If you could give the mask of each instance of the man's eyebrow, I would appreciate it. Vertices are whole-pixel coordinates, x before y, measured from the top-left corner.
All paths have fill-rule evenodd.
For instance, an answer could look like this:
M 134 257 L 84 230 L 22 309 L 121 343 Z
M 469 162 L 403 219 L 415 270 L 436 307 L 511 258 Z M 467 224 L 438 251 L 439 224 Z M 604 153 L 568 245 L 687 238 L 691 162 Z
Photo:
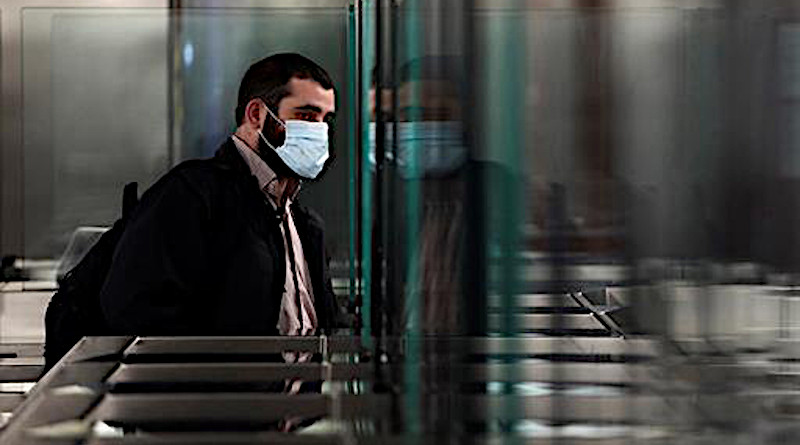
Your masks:
M 314 105 L 309 104 L 300 106 L 294 108 L 295 111 L 307 111 L 314 112 L 318 114 L 322 114 L 322 109 Z M 323 117 L 326 119 L 333 119 L 337 116 L 335 111 L 330 111 Z
M 295 110 L 300 111 L 310 111 L 318 113 L 319 113 L 323 112 L 321 108 L 314 105 L 308 104 L 307 105 L 299 106 L 294 108 Z

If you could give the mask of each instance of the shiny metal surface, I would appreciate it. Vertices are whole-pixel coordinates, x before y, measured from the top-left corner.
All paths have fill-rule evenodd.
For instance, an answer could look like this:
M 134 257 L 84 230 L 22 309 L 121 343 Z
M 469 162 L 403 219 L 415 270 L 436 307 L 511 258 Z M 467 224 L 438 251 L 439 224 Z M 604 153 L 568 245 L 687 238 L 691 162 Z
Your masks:
M 44 350 L 42 343 L 0 343 L 0 357 L 39 357 L 43 356 Z
M 220 444 L 241 445 L 256 444 L 295 445 L 335 445 L 352 443 L 352 439 L 334 435 L 328 435 L 298 436 L 279 433 L 262 433 L 173 433 L 156 437 L 145 438 L 139 437 L 109 438 L 97 438 L 90 440 L 86 444 L 95 445 L 138 445 L 153 444 L 176 445 L 215 445 Z
M 255 394 L 251 393 L 232 394 L 107 394 L 98 406 L 89 413 L 89 418 L 95 420 L 112 421 L 134 425 L 138 423 L 167 423 L 171 422 L 190 423 L 220 423 L 229 422 L 244 425 L 252 423 L 265 425 L 288 416 L 322 416 L 330 413 L 330 399 L 326 396 L 315 394 L 299 394 L 289 398 L 281 394 Z M 367 410 L 379 415 L 374 405 Z M 384 405 L 384 410 L 389 408 Z
M 329 365 L 324 365 L 312 363 L 288 364 L 282 363 L 193 363 L 189 364 L 121 364 L 106 381 L 110 384 L 148 384 L 213 383 L 217 384 L 234 383 L 250 383 L 255 384 L 267 382 L 281 382 L 285 379 L 319 380 L 326 376 Z M 356 378 L 359 374 L 357 368 L 350 373 L 352 378 Z M 337 373 L 343 379 L 349 378 L 343 373 Z
M 381 366 L 380 378 L 374 363 L 330 363 L 330 356 L 342 353 L 329 346 L 347 347 L 359 344 L 356 337 L 308 338 L 117 338 L 84 339 L 49 373 L 21 405 L 1 438 L 15 445 L 28 433 L 47 431 L 62 422 L 80 418 L 119 427 L 149 430 L 155 443 L 188 443 L 199 430 L 222 440 L 231 429 L 242 432 L 231 443 L 264 439 L 276 422 L 288 416 L 322 416 L 335 425 L 352 425 L 365 421 L 378 425 L 392 418 L 398 403 L 404 403 L 405 395 L 374 392 L 370 388 L 382 378 L 395 375 L 401 368 L 389 363 Z M 785 391 L 750 390 L 736 394 L 713 390 L 738 380 L 760 385 L 754 378 L 782 368 L 780 362 L 750 366 L 732 364 L 700 365 L 684 360 L 668 366 L 659 363 L 661 345 L 649 339 L 532 337 L 528 338 L 427 338 L 424 343 L 433 361 L 420 363 L 418 369 L 427 386 L 425 397 L 426 425 L 436 431 L 440 422 L 539 422 L 543 425 L 594 425 L 595 434 L 601 434 L 602 425 L 640 425 L 647 430 L 681 428 L 699 409 L 715 422 L 740 422 L 757 412 L 769 412 L 779 416 L 790 416 L 799 398 Z M 329 388 L 323 393 L 287 394 L 265 392 L 257 385 L 291 378 L 325 379 Z M 323 352 L 324 363 L 287 364 L 266 362 L 271 356 L 262 352 L 280 350 L 289 345 Z M 170 362 L 181 357 L 181 351 L 203 352 L 202 345 L 235 352 L 231 355 L 217 354 L 214 363 Z M 557 430 L 538 428 L 526 433 L 524 429 L 498 437 L 480 436 L 487 443 L 505 440 L 525 442 L 532 437 L 546 439 Z M 131 350 L 149 347 L 161 357 L 160 363 L 127 363 Z M 142 443 L 143 437 L 104 438 L 86 430 L 81 437 L 89 437 L 91 443 Z M 620 432 L 616 437 L 594 437 L 592 444 L 631 439 L 633 432 Z M 520 358 L 546 354 L 546 350 L 565 357 L 567 362 Z M 249 363 L 229 362 L 226 357 L 239 357 L 246 351 L 254 352 Z M 586 438 L 564 428 L 562 438 L 582 443 Z M 507 358 L 477 363 L 463 362 L 485 355 Z M 365 385 L 356 393 L 343 391 L 349 384 Z M 731 412 L 724 408 L 733 404 L 749 407 Z M 338 433 L 314 439 L 341 440 Z M 448 358 L 437 353 L 439 348 L 455 353 Z M 466 388 L 485 388 L 478 393 L 461 392 Z M 697 387 L 713 389 L 708 393 L 697 393 Z M 633 356 L 646 362 L 627 363 Z M 305 437 L 298 434 L 296 443 L 304 443 Z M 644 442 L 672 436 L 654 436 Z M 403 435 L 392 435 L 391 440 L 401 440 Z M 592 360 L 582 364 L 580 356 Z
M 315 8 L 333 8 L 335 7 L 344 8 L 352 4 L 352 0 L 270 0 L 266 1 L 254 0 L 182 0 L 181 5 L 182 8 L 290 8 L 294 9 Z
M 775 346 L 777 354 L 783 357 L 800 359 L 800 339 L 780 339 L 776 341 Z
M 309 352 L 320 352 L 323 345 L 320 339 L 316 337 L 242 337 L 238 338 L 190 337 L 178 338 L 145 337 L 147 338 L 137 338 L 124 352 L 126 356 L 149 355 L 189 355 L 193 354 L 214 355 L 233 355 L 238 354 L 249 355 L 274 354 L 289 350 Z
M 129 437 L 119 438 L 93 439 L 86 443 L 90 445 L 132 445 L 155 444 L 173 445 L 218 444 L 222 443 L 236 445 L 269 443 L 279 445 L 302 445 L 373 444 L 377 442 L 384 445 L 433 444 L 442 438 L 437 436 L 409 435 L 356 436 L 313 434 L 296 436 L 274 433 L 190 434 L 175 433 L 158 437 L 146 438 Z M 627 445 L 633 440 L 642 445 L 665 445 L 671 442 L 664 435 L 647 438 L 636 437 L 632 435 L 608 438 L 575 437 L 567 432 L 561 434 L 552 433 L 550 438 L 541 434 L 534 437 L 527 437 L 523 435 L 501 434 L 463 435 L 455 438 L 456 442 L 478 445 Z
M 450 354 L 517 355 L 539 355 L 558 354 L 655 356 L 665 351 L 657 339 L 642 337 L 635 337 L 626 339 L 607 337 L 557 337 L 528 335 L 510 338 L 494 337 L 424 337 L 419 340 L 431 351 Z M 334 336 L 330 337 L 242 337 L 232 338 L 196 337 L 148 337 L 136 339 L 123 353 L 130 358 L 139 355 L 187 355 L 198 354 L 211 356 L 275 354 L 288 350 L 337 353 L 357 353 L 363 351 L 362 340 L 357 337 Z M 383 339 L 389 347 L 404 349 L 408 343 L 405 338 L 390 337 Z
M 29 382 L 38 380 L 44 367 L 44 359 L 41 357 L 25 357 L 21 358 L 0 358 L 0 382 Z
M 561 329 L 568 330 L 595 330 L 606 331 L 606 329 L 593 315 L 587 314 L 566 314 L 560 315 L 558 320 L 555 316 L 548 314 L 524 314 L 524 315 L 513 315 L 513 325 L 515 329 L 523 331 L 531 331 Z M 488 317 L 488 325 L 490 330 L 498 331 L 503 329 L 503 323 L 502 316 L 491 314 Z
M 25 401 L 26 393 L 41 375 L 44 363 L 43 358 L 43 345 L 36 343 L 0 343 L 0 431 L 10 419 L 13 412 Z
M 658 8 L 679 8 L 696 9 L 701 8 L 716 9 L 722 6 L 724 0 L 607 0 L 597 5 L 601 5 L 605 8 L 624 8 L 628 9 L 635 8 L 647 9 Z M 491 11 L 504 10 L 515 10 L 523 8 L 548 9 L 563 10 L 567 8 L 576 8 L 582 5 L 580 0 L 504 0 L 500 1 L 492 0 L 477 0 L 476 7 L 480 10 L 487 10 Z
M 316 394 L 300 394 L 289 397 L 278 394 L 229 393 L 209 394 L 178 394 L 110 394 L 105 396 L 97 407 L 88 414 L 90 419 L 117 422 L 130 425 L 143 424 L 166 424 L 178 422 L 186 424 L 213 424 L 264 425 L 288 416 L 330 416 L 335 402 L 338 412 L 345 419 L 390 418 L 393 398 L 385 395 L 367 395 L 363 396 L 343 395 L 334 400 L 328 396 Z M 435 406 L 446 402 L 471 407 L 465 414 L 465 420 L 477 421 L 489 419 L 508 420 L 535 419 L 554 421 L 593 422 L 638 422 L 661 423 L 676 422 L 675 404 L 668 404 L 662 397 L 629 395 L 612 396 L 573 396 L 569 397 L 541 396 L 496 396 L 462 395 L 449 402 L 445 397 L 431 396 L 430 403 Z M 553 404 L 566 404 L 563 416 L 554 417 Z
M 24 400 L 24 395 L 16 393 L 0 393 L 0 412 L 10 412 Z
M 71 362 L 78 362 L 101 358 L 114 359 L 120 357 L 120 352 L 133 341 L 132 337 L 118 336 L 120 337 L 84 337 L 75 345 L 71 351 Z
M 12 419 L 0 434 L 0 443 L 16 444 L 33 443 L 28 434 L 29 429 L 38 426 L 75 419 L 87 410 L 101 395 L 87 387 L 102 381 L 116 365 L 114 361 L 80 362 L 74 359 L 79 358 L 90 360 L 104 357 L 109 358 L 107 346 L 116 342 L 118 353 L 128 342 L 120 342 L 121 338 L 106 338 L 90 339 L 84 338 L 60 361 L 46 374 L 38 382 L 27 395 L 25 401 L 14 410 Z M 58 390 L 58 388 L 68 388 L 65 390 Z
M 27 288 L 28 281 L 5 286 L 0 292 L 0 344 L 41 344 L 44 340 L 44 313 L 48 302 L 53 294 L 53 290 L 39 291 L 32 291 Z
M 471 337 L 428 339 L 426 344 L 434 350 L 439 350 L 443 353 L 466 353 L 496 355 L 547 355 L 551 354 L 584 355 L 611 355 L 656 356 L 663 353 L 663 348 L 659 341 L 651 338 L 631 338 L 627 339 L 607 337 L 559 337 L 537 336 L 519 336 L 511 338 L 489 337 L 479 338 Z
M 374 365 L 370 363 L 356 364 L 321 364 L 309 363 L 295 364 L 273 363 L 225 363 L 141 364 L 121 364 L 105 382 L 112 385 L 131 385 L 145 387 L 152 385 L 166 386 L 190 383 L 222 386 L 235 383 L 255 385 L 292 379 L 341 381 L 358 380 L 372 381 L 375 377 Z M 659 368 L 651 366 L 616 363 L 554 363 L 542 360 L 532 362 L 520 362 L 505 364 L 490 364 L 420 365 L 420 372 L 424 375 L 435 375 L 442 372 L 452 373 L 452 379 L 442 384 L 456 384 L 468 382 L 532 382 L 631 385 L 647 385 L 660 382 Z M 384 372 L 395 373 L 401 370 L 398 366 L 385 366 Z
M 522 308 L 530 308 L 534 307 L 539 308 L 579 308 L 580 306 L 574 299 L 568 295 L 556 294 L 524 294 L 520 295 L 515 295 L 511 297 L 511 302 L 515 307 Z M 488 298 L 488 305 L 492 308 L 499 307 L 505 303 L 503 297 L 496 295 L 490 295 Z

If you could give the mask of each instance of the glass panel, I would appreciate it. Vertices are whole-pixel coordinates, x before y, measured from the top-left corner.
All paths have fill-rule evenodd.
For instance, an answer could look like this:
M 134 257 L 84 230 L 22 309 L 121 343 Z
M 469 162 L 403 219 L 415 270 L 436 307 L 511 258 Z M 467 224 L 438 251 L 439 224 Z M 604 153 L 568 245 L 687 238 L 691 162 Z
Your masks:
M 361 242 L 359 247 L 360 263 L 359 289 L 360 305 L 359 312 L 360 316 L 361 332 L 365 346 L 371 346 L 373 321 L 378 314 L 373 314 L 372 292 L 373 288 L 373 248 L 375 240 L 373 233 L 373 225 L 375 220 L 373 166 L 369 160 L 374 149 L 369 136 L 371 131 L 366 118 L 371 112 L 369 98 L 374 75 L 376 43 L 376 14 L 374 1 L 362 1 L 357 9 L 359 15 L 360 41 L 358 42 L 361 71 L 357 75 L 360 79 L 361 90 L 356 93 L 360 95 L 358 104 L 361 121 L 358 149 L 360 149 L 360 171 L 357 179 L 360 195 L 358 214 L 354 216 L 360 219 L 358 238 Z
M 25 258 L 58 258 L 76 227 L 86 225 L 110 225 L 120 215 L 122 188 L 126 182 L 139 181 L 141 191 L 147 187 L 168 167 L 169 93 L 167 54 L 168 14 L 166 10 L 118 9 L 112 11 L 96 9 L 24 9 L 23 14 L 23 117 L 25 224 Z
M 755 5 L 741 8 L 703 2 L 594 2 L 498 1 L 456 2 L 402 2 L 397 18 L 387 13 L 375 47 L 389 49 L 376 58 L 372 152 L 369 168 L 377 205 L 370 214 L 383 229 L 365 239 L 374 253 L 385 248 L 386 266 L 370 279 L 386 281 L 386 301 L 374 297 L 371 310 L 394 319 L 394 333 L 405 336 L 405 419 L 408 430 L 458 434 L 464 431 L 502 433 L 501 441 L 526 430 L 525 423 L 491 421 L 525 409 L 521 399 L 503 398 L 488 411 L 485 423 L 471 424 L 463 416 L 473 408 L 468 402 L 431 408 L 436 391 L 452 396 L 467 394 L 530 395 L 541 390 L 552 396 L 547 419 L 571 419 L 575 415 L 574 396 L 614 395 L 625 411 L 635 413 L 640 405 L 633 393 L 661 396 L 634 383 L 613 389 L 568 382 L 573 360 L 597 364 L 596 378 L 601 381 L 606 361 L 620 362 L 627 370 L 631 357 L 578 358 L 564 350 L 526 356 L 508 353 L 464 355 L 416 341 L 418 335 L 487 334 L 500 340 L 562 339 L 582 344 L 590 337 L 620 338 L 624 349 L 641 335 L 670 346 L 649 364 L 673 359 L 693 368 L 696 352 L 700 360 L 737 366 L 756 359 L 752 352 L 798 336 L 793 296 L 797 279 L 796 190 L 797 28 Z M 460 361 L 502 366 L 505 371 L 477 386 L 448 386 Z M 553 365 L 550 377 L 566 384 L 549 386 L 535 381 L 513 386 L 509 381 L 529 379 L 525 366 L 541 361 Z M 578 425 L 569 421 L 547 429 L 555 435 L 580 430 L 596 438 L 608 424 Z M 678 415 L 682 427 L 703 429 L 700 405 L 693 405 Z M 703 399 L 713 390 L 696 380 L 689 391 Z M 418 364 L 439 366 L 436 374 L 422 374 Z M 663 431 L 664 423 L 647 422 L 651 431 Z M 697 365 L 696 371 L 713 375 L 714 368 Z M 738 388 L 719 389 L 735 399 Z M 464 148 L 465 157 L 449 156 Z
M 352 135 L 348 130 L 353 113 L 350 103 L 350 86 L 348 82 L 348 10 L 342 7 L 271 8 L 268 4 L 264 7 L 242 9 L 210 8 L 192 8 L 179 11 L 175 19 L 177 29 L 176 48 L 177 66 L 173 77 L 176 96 L 176 161 L 188 158 L 211 156 L 235 129 L 234 112 L 239 84 L 244 73 L 252 63 L 271 54 L 281 52 L 298 52 L 314 60 L 330 73 L 337 91 L 337 119 L 333 129 L 334 138 L 332 143 L 337 159 L 333 166 L 319 182 L 306 185 L 300 195 L 303 202 L 322 215 L 326 224 L 326 237 L 335 272 L 342 281 L 336 284 L 347 286 L 349 254 L 348 175 L 349 153 L 348 148 Z
M 301 198 L 326 219 L 327 239 L 336 274 L 346 277 L 348 260 L 348 154 L 350 110 L 348 85 L 347 10 L 338 6 L 305 8 L 195 8 L 174 12 L 164 9 L 100 9 L 78 8 L 24 10 L 23 54 L 25 177 L 25 258 L 59 258 L 77 226 L 109 226 L 120 214 L 122 187 L 127 182 L 138 181 L 141 193 L 171 166 L 185 159 L 210 156 L 235 127 L 233 113 L 240 78 L 251 63 L 274 52 L 295 51 L 313 58 L 330 72 L 337 87 L 338 116 L 332 143 L 338 159 L 321 182 L 307 186 Z M 347 281 L 335 281 L 346 293 Z

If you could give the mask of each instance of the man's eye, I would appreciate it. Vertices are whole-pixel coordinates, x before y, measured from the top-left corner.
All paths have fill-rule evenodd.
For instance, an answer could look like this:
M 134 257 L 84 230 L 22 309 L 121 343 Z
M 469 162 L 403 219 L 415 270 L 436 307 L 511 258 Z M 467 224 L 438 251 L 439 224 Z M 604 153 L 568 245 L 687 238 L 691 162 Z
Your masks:
M 296 112 L 296 117 L 301 120 L 311 121 L 315 119 L 314 113 L 310 112 L 298 112 L 297 114 Z

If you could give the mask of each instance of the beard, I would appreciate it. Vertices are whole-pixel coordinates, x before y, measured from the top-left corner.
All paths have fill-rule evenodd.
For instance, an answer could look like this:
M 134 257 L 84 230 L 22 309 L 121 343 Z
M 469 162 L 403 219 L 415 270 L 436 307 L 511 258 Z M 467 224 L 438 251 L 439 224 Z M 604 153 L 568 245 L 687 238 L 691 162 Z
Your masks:
M 273 171 L 279 178 L 294 178 L 301 179 L 292 169 L 288 167 L 278 155 L 276 151 L 272 148 L 259 137 L 258 140 L 258 155 Z M 284 144 L 285 136 L 285 132 L 274 124 L 266 124 L 262 132 L 264 137 L 268 140 L 270 144 L 277 148 Z

